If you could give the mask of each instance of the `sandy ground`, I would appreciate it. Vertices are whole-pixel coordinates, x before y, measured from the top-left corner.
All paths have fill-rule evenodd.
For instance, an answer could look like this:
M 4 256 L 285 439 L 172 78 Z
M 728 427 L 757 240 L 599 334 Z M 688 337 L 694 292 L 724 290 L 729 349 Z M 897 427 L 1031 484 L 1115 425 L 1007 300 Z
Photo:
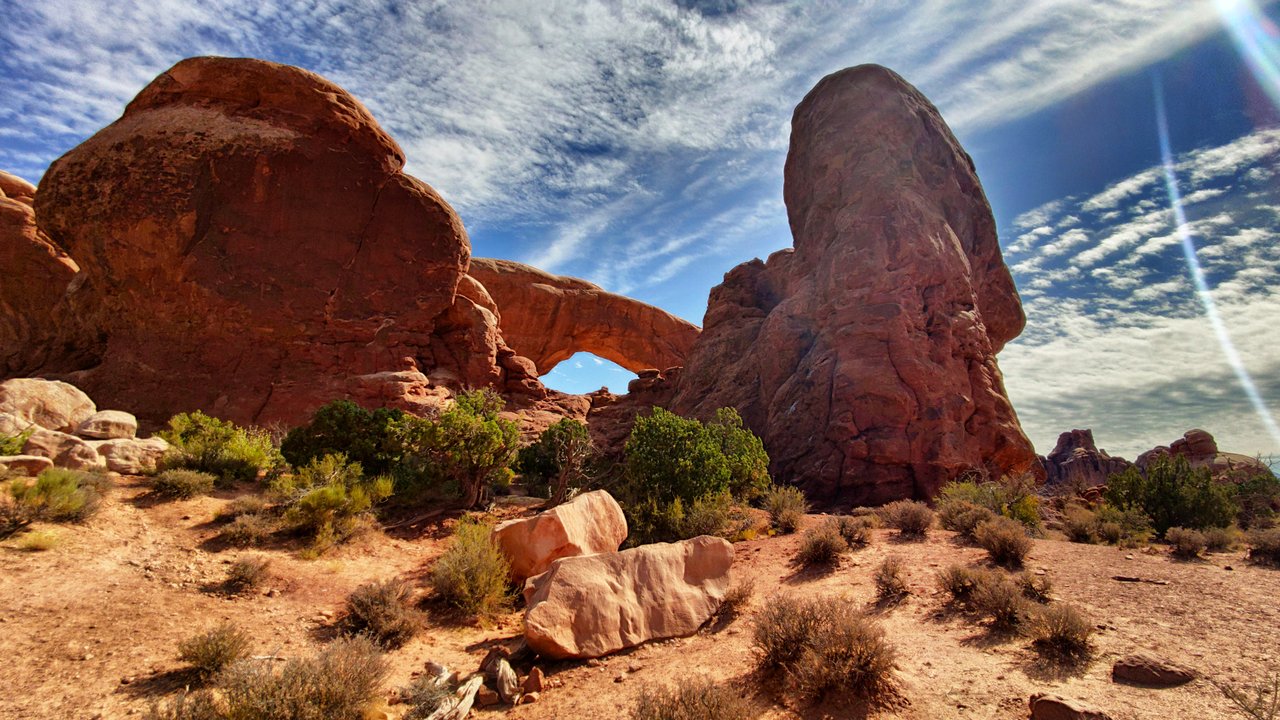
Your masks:
M 641 687 L 699 674 L 737 687 L 762 718 L 1026 718 L 1027 697 L 1043 690 L 1086 700 L 1118 720 L 1239 717 L 1212 684 L 1202 679 L 1180 688 L 1156 690 L 1113 683 L 1109 671 L 1115 658 L 1136 651 L 1155 652 L 1219 681 L 1245 684 L 1280 668 L 1280 571 L 1252 566 L 1237 551 L 1190 563 L 1171 560 L 1162 549 L 1128 550 L 1038 539 L 1027 568 L 1050 575 L 1056 599 L 1077 604 L 1099 627 L 1092 662 L 1067 669 L 1043 663 L 1025 638 L 997 638 L 966 617 L 946 612 L 934 575 L 949 563 L 983 564 L 983 551 L 957 543 L 951 533 L 937 530 L 926 542 L 900 542 L 887 531 L 877 531 L 873 545 L 850 555 L 830 573 L 797 572 L 790 564 L 799 535 L 738 543 L 733 573 L 757 583 L 751 609 L 732 623 L 713 626 L 692 637 L 652 643 L 599 661 L 543 664 L 554 685 L 533 705 L 476 709 L 473 718 L 626 718 Z M 371 532 L 317 560 L 302 560 L 287 548 L 246 551 L 220 548 L 210 541 L 218 529 L 210 520 L 229 495 L 158 504 L 151 502 L 140 479 L 123 478 L 102 511 L 83 526 L 55 526 L 61 543 L 45 553 L 18 550 L 12 538 L 0 547 L 0 718 L 114 718 L 140 716 L 151 702 L 180 691 L 187 678 L 175 656 L 178 641 L 227 619 L 253 634 L 256 654 L 308 655 L 329 639 L 346 595 L 360 583 L 399 576 L 423 586 L 426 571 L 445 546 L 451 520 L 387 534 Z M 764 603 L 783 593 L 839 596 L 873 611 L 897 649 L 901 703 L 880 709 L 837 703 L 812 708 L 787 705 L 776 694 L 776 683 L 754 675 L 750 640 L 751 614 Z M 520 634 L 520 614 L 514 612 L 485 627 L 432 623 L 424 633 L 389 656 L 394 668 L 388 691 L 405 684 L 429 659 L 463 671 L 473 670 L 491 645 L 513 640 Z M 228 598 L 214 591 L 233 559 L 244 553 L 270 556 L 273 578 L 262 593 Z M 905 559 L 912 595 L 891 609 L 874 609 L 872 570 L 889 553 Z M 1169 584 L 1116 582 L 1112 575 L 1136 576 Z M 391 705 L 390 715 L 397 718 L 404 707 Z

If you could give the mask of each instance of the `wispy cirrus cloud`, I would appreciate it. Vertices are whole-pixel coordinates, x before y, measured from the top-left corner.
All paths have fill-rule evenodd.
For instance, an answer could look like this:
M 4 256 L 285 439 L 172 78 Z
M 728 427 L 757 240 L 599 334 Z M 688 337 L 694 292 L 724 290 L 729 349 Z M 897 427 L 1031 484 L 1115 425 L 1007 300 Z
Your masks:
M 1085 227 L 1056 232 L 1034 244 L 1007 249 L 1028 317 L 1028 329 L 1001 354 L 1009 394 L 1026 429 L 1041 452 L 1051 449 L 1058 433 L 1075 427 L 1092 427 L 1101 446 L 1128 457 L 1176 438 L 1186 429 L 1199 426 L 1214 432 L 1224 450 L 1269 454 L 1280 452 L 1252 409 L 1218 343 L 1191 282 L 1160 171 L 1144 169 L 1091 197 L 1058 204 L 1036 221 L 1056 227 L 1062 217 L 1073 215 Z M 1223 145 L 1195 150 L 1176 158 L 1176 175 L 1190 204 L 1184 204 L 1197 259 L 1232 340 L 1273 414 L 1280 411 L 1280 356 L 1274 350 L 1275 327 L 1280 318 L 1280 290 L 1273 281 L 1280 269 L 1280 203 L 1265 171 L 1280 164 L 1280 130 L 1264 129 Z M 1058 253 L 1055 248 L 1066 241 L 1071 250 Z
M 631 262 L 632 273 L 615 272 L 605 247 L 647 242 L 630 231 L 676 198 L 672 189 L 702 184 L 708 204 L 757 206 L 777 192 L 791 108 L 821 75 L 847 65 L 876 61 L 894 67 L 930 95 L 955 127 L 971 132 L 1019 117 L 1194 42 L 1216 28 L 1216 14 L 1208 0 L 997 0 L 982 3 L 923 0 L 902 4 L 814 3 L 791 0 L 751 3 L 569 1 L 465 3 L 311 0 L 306 3 L 240 0 L 121 2 L 101 6 L 74 0 L 49 0 L 6 9 L 7 24 L 0 31 L 0 124 L 11 133 L 0 147 L 0 165 L 35 179 L 51 159 L 118 115 L 125 102 L 151 78 L 181 57 L 197 54 L 253 55 L 299 64 L 331 77 L 364 100 L 407 150 L 410 171 L 433 184 L 459 209 L 484 251 L 540 261 L 550 269 L 605 278 L 615 288 L 643 288 L 708 254 L 702 245 L 681 254 L 651 253 L 653 268 Z M 486 228 L 512 223 L 529 229 L 517 253 L 504 246 L 484 247 Z M 763 241 L 723 247 L 715 257 L 731 262 L 771 248 Z M 712 233 L 691 216 L 658 243 Z M 738 163 L 727 188 L 708 183 L 731 158 Z

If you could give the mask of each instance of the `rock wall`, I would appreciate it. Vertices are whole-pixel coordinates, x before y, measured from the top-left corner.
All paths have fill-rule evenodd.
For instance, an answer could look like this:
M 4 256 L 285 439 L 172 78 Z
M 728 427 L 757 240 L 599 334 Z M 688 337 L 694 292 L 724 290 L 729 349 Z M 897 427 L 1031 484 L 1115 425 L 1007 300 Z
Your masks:
M 971 162 L 930 102 L 895 73 L 879 66 L 859 66 L 826 76 L 795 109 L 783 188 L 795 247 L 733 268 L 711 295 L 701 334 L 688 358 L 674 406 L 676 412 L 708 417 L 719 406 L 736 406 L 750 427 L 763 437 L 776 478 L 799 484 L 818 507 L 839 508 L 909 497 L 924 498 L 968 468 L 981 467 L 995 473 L 1042 471 L 1005 393 L 995 354 L 1022 330 L 1024 318 L 1016 290 L 1000 253 L 994 221 Z
M 1053 451 L 1042 460 L 1046 475 L 1046 485 L 1051 487 L 1088 488 L 1107 484 L 1109 475 L 1122 472 L 1133 464 L 1122 457 L 1113 457 L 1097 447 L 1091 429 L 1076 429 L 1061 434 Z
M 249 59 L 195 58 L 180 62 L 148 85 L 117 120 L 52 164 L 35 197 L 39 226 L 80 265 L 82 277 L 61 308 L 92 326 L 95 343 L 75 356 L 23 362 L 24 371 L 60 375 L 109 404 L 133 406 L 140 419 L 155 425 L 176 411 L 199 408 L 238 422 L 300 421 L 315 407 L 336 397 L 421 410 L 439 402 L 442 392 L 464 385 L 541 390 L 500 340 L 493 312 L 456 292 L 467 271 L 471 247 L 459 217 L 431 187 L 402 172 L 404 153 L 357 100 L 335 84 L 298 68 Z
M 499 324 L 504 341 L 515 351 L 533 361 L 540 376 L 544 375 L 577 352 L 584 351 L 612 361 L 634 372 L 682 365 L 700 332 L 696 326 L 653 306 L 606 291 L 584 280 L 547 273 L 536 268 L 507 260 L 473 259 L 469 272 L 487 294 L 499 316 Z

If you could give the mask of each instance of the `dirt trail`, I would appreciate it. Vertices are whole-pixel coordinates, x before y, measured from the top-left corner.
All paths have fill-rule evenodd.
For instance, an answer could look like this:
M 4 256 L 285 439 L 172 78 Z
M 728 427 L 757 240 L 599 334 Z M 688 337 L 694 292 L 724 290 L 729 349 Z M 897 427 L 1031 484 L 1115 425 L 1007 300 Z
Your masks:
M 1099 626 L 1094 660 L 1083 669 L 1065 670 L 1042 663 L 1025 638 L 995 638 L 966 618 L 945 612 L 933 577 L 949 563 L 981 564 L 985 554 L 938 530 L 926 542 L 900 543 L 887 531 L 876 531 L 873 545 L 850 555 L 830 574 L 798 573 L 789 564 L 799 542 L 798 535 L 737 543 L 734 575 L 757 580 L 753 609 L 782 593 L 841 596 L 874 612 L 897 649 L 903 705 L 870 711 L 862 707 L 787 708 L 776 700 L 773 684 L 754 676 L 750 640 L 751 611 L 730 625 L 686 638 L 655 643 L 599 661 L 546 664 L 553 686 L 532 706 L 477 709 L 478 718 L 625 718 L 640 687 L 698 674 L 731 683 L 752 699 L 760 718 L 1025 718 L 1027 697 L 1047 690 L 1087 700 L 1120 720 L 1236 717 L 1219 692 L 1203 679 L 1181 688 L 1155 690 L 1116 684 L 1109 677 L 1114 658 L 1138 650 L 1156 652 L 1224 682 L 1252 682 L 1280 663 L 1280 571 L 1248 565 L 1240 553 L 1217 554 L 1202 562 L 1177 562 L 1163 553 L 1037 540 L 1027 568 L 1050 575 L 1055 598 L 1075 603 Z M 331 626 L 347 594 L 362 582 L 400 575 L 421 585 L 432 560 L 444 549 L 450 520 L 399 538 L 372 532 L 318 560 L 304 561 L 286 550 L 218 550 L 207 542 L 218 530 L 210 521 L 227 496 L 152 505 L 139 479 L 123 479 L 100 513 L 84 526 L 57 526 L 61 544 L 47 553 L 22 552 L 9 540 L 0 547 L 0 718 L 136 718 L 155 700 L 180 690 L 187 677 L 175 657 L 178 641 L 222 621 L 235 621 L 255 638 L 255 653 L 289 657 L 312 653 L 332 636 Z M 467 672 L 475 667 L 490 645 L 519 635 L 520 615 L 511 612 L 490 628 L 433 624 L 426 632 L 389 656 L 394 667 L 389 689 L 403 684 L 430 659 Z M 273 579 L 261 594 L 229 598 L 212 591 L 234 558 L 245 552 L 271 557 Z M 903 557 L 912 595 L 891 609 L 874 609 L 872 570 L 889 553 Z M 1117 582 L 1114 574 L 1166 581 L 1168 585 Z

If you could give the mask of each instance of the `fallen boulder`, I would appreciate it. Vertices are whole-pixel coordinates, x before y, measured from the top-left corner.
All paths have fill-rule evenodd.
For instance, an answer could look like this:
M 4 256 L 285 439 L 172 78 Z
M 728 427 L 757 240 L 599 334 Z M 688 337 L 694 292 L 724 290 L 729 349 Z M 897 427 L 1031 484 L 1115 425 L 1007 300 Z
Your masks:
M 135 417 L 127 412 L 112 410 L 106 410 L 97 412 L 81 423 L 74 433 L 83 438 L 99 440 L 122 439 L 135 438 L 138 424 Z
M 1196 673 L 1190 669 L 1162 658 L 1143 653 L 1136 653 L 1121 658 L 1114 663 L 1112 671 L 1113 680 L 1151 687 L 1172 687 L 1185 684 L 1195 679 Z
M 0 413 L 6 413 L 21 422 L 33 424 L 45 429 L 67 433 L 74 432 L 81 423 L 93 415 L 97 409 L 90 397 L 74 386 L 64 382 L 32 378 L 15 378 L 0 383 Z
M 530 579 L 526 586 L 525 638 L 529 646 L 544 657 L 556 659 L 597 657 L 652 640 L 692 634 L 716 612 L 729 586 L 729 571 L 735 554 L 732 545 L 720 537 L 702 536 L 681 542 L 651 544 L 619 552 L 563 558 L 554 562 L 546 573 Z
M 511 563 L 513 579 L 518 583 L 546 571 L 554 560 L 566 557 L 616 551 L 626 538 L 628 531 L 626 520 L 621 507 L 607 491 L 598 490 L 580 495 L 572 500 L 531 518 L 512 520 L 501 524 L 493 530 L 494 539 Z
M 1080 701 L 1048 693 L 1037 693 L 1030 698 L 1031 720 L 1111 720 L 1109 715 Z
M 89 445 L 95 449 L 109 470 L 125 475 L 138 475 L 155 470 L 160 460 L 170 447 L 169 443 L 159 437 L 149 438 L 125 438 L 95 441 L 88 441 Z

